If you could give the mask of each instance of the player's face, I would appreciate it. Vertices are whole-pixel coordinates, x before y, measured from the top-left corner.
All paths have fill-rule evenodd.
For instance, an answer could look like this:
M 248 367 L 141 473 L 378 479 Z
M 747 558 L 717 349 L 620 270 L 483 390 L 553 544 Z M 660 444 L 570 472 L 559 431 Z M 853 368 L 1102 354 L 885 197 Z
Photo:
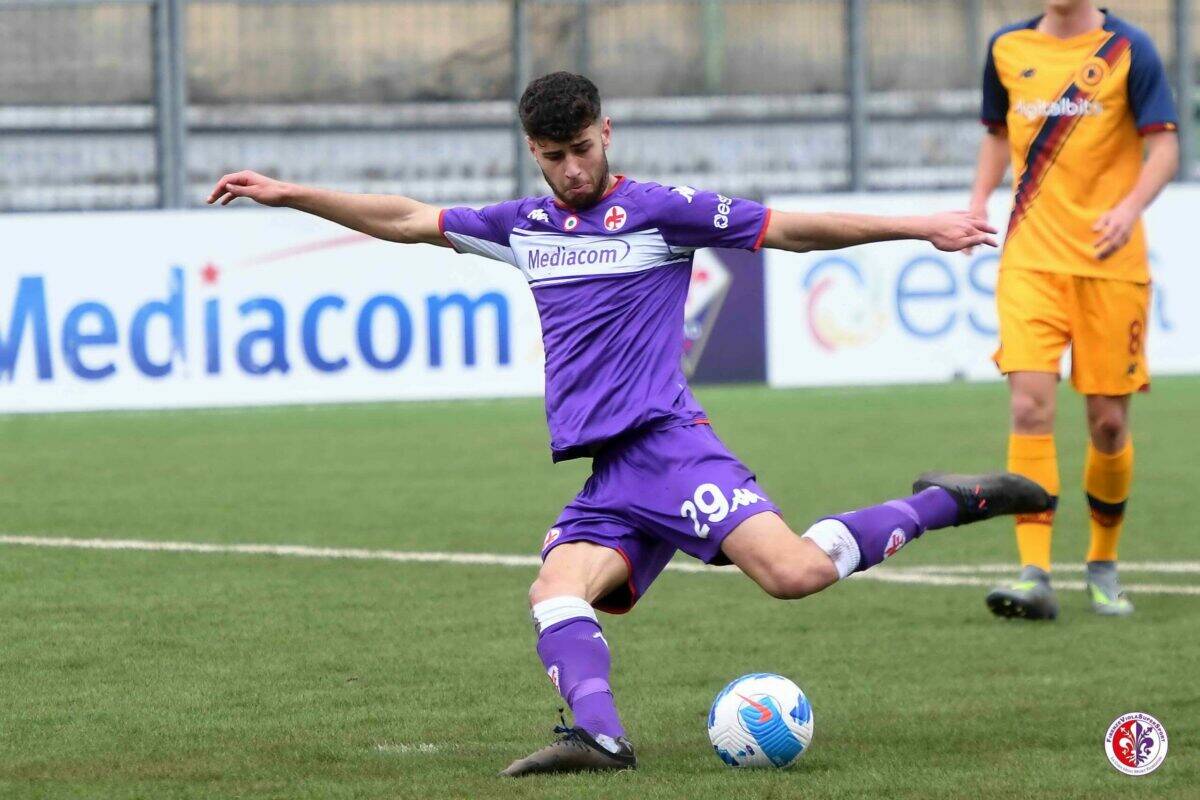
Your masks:
M 611 137 L 611 120 L 607 117 L 583 129 L 570 140 L 562 142 L 527 138 L 528 144 L 548 184 L 559 201 L 568 207 L 581 208 L 594 204 L 608 188 L 609 170 L 606 153 Z

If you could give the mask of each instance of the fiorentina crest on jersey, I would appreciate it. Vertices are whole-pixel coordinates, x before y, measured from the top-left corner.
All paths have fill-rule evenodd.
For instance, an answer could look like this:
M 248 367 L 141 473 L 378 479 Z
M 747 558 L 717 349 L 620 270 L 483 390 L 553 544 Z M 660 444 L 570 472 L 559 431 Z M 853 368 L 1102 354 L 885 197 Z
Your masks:
M 605 229 L 610 232 L 614 232 L 621 229 L 625 224 L 628 218 L 626 211 L 620 206 L 612 206 L 606 211 L 603 219 Z

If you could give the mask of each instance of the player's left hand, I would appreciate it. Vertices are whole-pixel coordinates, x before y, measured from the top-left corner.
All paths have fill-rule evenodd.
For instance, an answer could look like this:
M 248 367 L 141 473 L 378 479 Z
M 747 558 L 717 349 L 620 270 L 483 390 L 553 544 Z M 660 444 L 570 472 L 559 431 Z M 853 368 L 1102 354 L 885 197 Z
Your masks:
M 985 217 L 981 218 L 969 211 L 956 211 L 934 214 L 925 218 L 927 227 L 924 238 L 931 242 L 937 249 L 947 252 L 955 252 L 980 245 L 999 246 L 992 235 L 998 233 L 997 229 L 989 225 Z
M 1102 260 L 1110 256 L 1126 244 L 1130 237 L 1140 215 L 1137 211 L 1126 204 L 1122 203 L 1103 215 L 1099 219 L 1093 226 L 1093 231 L 1101 234 L 1094 244 L 1096 256 Z

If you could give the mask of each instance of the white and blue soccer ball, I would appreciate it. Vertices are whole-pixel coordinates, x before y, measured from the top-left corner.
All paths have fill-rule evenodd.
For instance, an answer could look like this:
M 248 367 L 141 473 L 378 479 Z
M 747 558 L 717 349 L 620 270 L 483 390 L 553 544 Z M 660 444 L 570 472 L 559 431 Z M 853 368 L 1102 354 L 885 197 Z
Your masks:
M 808 749 L 813 735 L 814 723 L 811 705 L 804 693 L 794 682 L 777 674 L 755 673 L 742 676 L 728 684 L 717 696 L 712 705 L 708 718 L 708 733 L 715 752 L 730 767 L 782 768 L 791 765 Z

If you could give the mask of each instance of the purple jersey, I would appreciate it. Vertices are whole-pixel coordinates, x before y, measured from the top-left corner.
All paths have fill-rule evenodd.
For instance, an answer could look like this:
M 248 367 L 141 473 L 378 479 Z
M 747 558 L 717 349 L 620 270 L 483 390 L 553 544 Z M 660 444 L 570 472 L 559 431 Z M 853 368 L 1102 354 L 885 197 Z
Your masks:
M 687 386 L 682 370 L 684 305 L 689 287 L 693 251 L 704 246 L 755 250 L 762 246 L 770 211 L 755 202 L 692 189 L 637 182 L 619 176 L 616 184 L 597 204 L 582 210 L 563 207 L 552 197 L 526 198 L 477 209 L 461 207 L 442 211 L 440 229 L 455 250 L 503 261 L 521 270 L 533 292 L 541 322 L 546 359 L 545 403 L 554 461 L 592 455 L 604 442 L 634 430 L 662 430 L 703 420 L 705 414 Z

